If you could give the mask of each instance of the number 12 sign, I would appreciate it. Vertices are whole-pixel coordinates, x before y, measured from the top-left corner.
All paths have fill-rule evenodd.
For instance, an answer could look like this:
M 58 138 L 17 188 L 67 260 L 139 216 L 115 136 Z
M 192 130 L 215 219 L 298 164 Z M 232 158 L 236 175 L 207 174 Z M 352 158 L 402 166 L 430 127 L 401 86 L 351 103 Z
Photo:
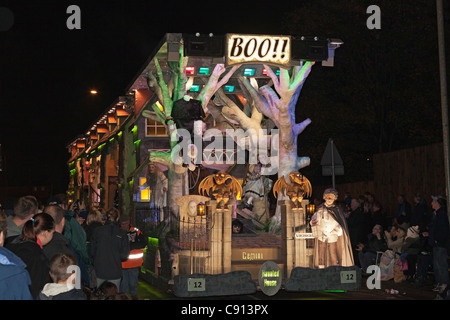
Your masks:
M 204 291 L 206 290 L 205 283 L 205 278 L 188 278 L 188 291 Z
M 341 279 L 341 283 L 356 283 L 356 279 L 357 277 L 356 272 L 355 270 L 352 270 L 348 271 L 341 271 L 340 274 Z

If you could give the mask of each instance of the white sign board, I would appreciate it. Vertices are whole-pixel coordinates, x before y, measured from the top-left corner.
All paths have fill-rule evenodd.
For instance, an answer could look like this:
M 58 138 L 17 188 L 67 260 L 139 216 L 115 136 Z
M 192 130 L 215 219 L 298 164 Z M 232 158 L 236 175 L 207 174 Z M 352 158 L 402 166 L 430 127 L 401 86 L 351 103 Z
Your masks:
M 248 63 L 261 62 L 273 65 L 290 67 L 291 47 L 291 37 L 289 36 L 252 35 L 230 34 L 226 34 L 226 65 L 243 64 Z
M 312 233 L 301 233 L 297 232 L 296 234 L 295 232 L 295 238 L 298 239 L 314 239 L 314 237 Z

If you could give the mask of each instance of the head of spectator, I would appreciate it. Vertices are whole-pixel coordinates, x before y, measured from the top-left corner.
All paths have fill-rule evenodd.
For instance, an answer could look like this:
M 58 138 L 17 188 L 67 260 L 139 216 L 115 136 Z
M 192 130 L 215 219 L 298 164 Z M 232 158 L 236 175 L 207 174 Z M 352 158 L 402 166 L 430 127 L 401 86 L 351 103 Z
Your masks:
M 75 280 L 75 272 L 68 272 L 70 266 L 76 266 L 77 262 L 76 258 L 72 255 L 63 253 L 59 253 L 52 258 L 50 262 L 50 270 L 49 272 L 53 282 L 61 284 L 74 284 Z
M 119 218 L 120 214 L 119 210 L 115 208 L 109 208 L 106 213 L 106 217 L 107 221 L 112 222 L 117 222 Z
M 447 204 L 447 203 L 446 199 L 441 196 L 430 196 L 432 197 L 432 201 L 431 205 L 433 209 L 434 210 L 436 211 L 440 209 L 441 208 L 446 208 Z
M 85 222 L 87 218 L 88 214 L 89 213 L 85 210 L 81 210 L 81 211 L 76 212 L 76 220 L 80 223 L 78 224 L 83 225 Z
M 95 222 L 104 224 L 103 215 L 103 214 L 100 210 L 94 209 L 96 210 L 90 210 L 86 218 L 86 225 L 90 225 Z
M 24 224 L 22 231 L 22 240 L 25 241 L 29 240 L 36 241 L 41 247 L 49 243 L 53 237 L 53 234 L 55 230 L 55 224 L 53 218 L 49 214 L 45 213 L 41 213 L 34 216 Z
M 69 207 L 68 202 L 68 198 L 66 194 L 62 193 L 58 194 L 57 194 L 51 197 L 48 202 L 48 205 L 57 205 L 61 207 L 65 210 L 68 210 Z
M 119 220 L 121 229 L 128 231 L 130 227 L 130 218 L 128 214 L 121 214 Z
M 350 207 L 352 211 L 354 211 L 361 207 L 361 203 L 356 198 L 352 198 L 351 200 Z
M 55 225 L 55 231 L 61 234 L 63 233 L 65 222 L 65 213 L 64 209 L 57 205 L 49 205 L 44 208 L 43 212 L 48 214 L 53 218 Z
M 16 225 L 20 227 L 27 221 L 31 218 L 38 213 L 39 205 L 37 199 L 33 196 L 30 195 L 26 196 L 20 197 L 14 206 L 13 220 Z

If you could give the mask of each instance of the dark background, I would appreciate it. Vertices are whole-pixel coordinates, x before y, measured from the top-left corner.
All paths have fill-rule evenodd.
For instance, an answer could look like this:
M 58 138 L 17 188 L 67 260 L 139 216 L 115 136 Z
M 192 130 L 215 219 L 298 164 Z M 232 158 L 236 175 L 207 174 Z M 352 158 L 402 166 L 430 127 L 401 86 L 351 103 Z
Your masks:
M 392 1 L 369 1 L 361 0 L 267 1 L 249 2 L 239 1 L 209 2 L 195 1 L 179 3 L 174 1 L 60 1 L 38 0 L 34 1 L 1 1 L 0 8 L 8 8 L 15 19 L 8 29 L 4 14 L 0 19 L 0 134 L 2 169 L 0 173 L 0 186 L 51 186 L 53 193 L 65 191 L 68 181 L 67 161 L 70 155 L 65 147 L 93 123 L 126 88 L 166 33 L 235 33 L 313 35 L 343 39 L 344 45 L 336 50 L 335 65 L 332 69 L 315 65 L 302 90 L 297 107 L 297 122 L 311 117 L 312 123 L 299 137 L 299 155 L 311 157 L 311 165 L 302 172 L 314 183 L 322 184 L 331 178 L 321 176 L 320 160 L 329 138 L 333 138 L 345 165 L 345 175 L 337 177 L 337 183 L 372 179 L 372 155 L 442 141 L 442 125 L 440 99 L 438 50 L 435 2 L 430 0 Z M 81 30 L 70 30 L 66 28 L 67 6 L 77 4 L 81 10 Z M 381 10 L 381 30 L 370 30 L 365 26 L 369 15 L 365 12 L 369 5 L 378 5 Z M 445 23 L 448 30 L 450 0 L 444 0 Z M 448 57 L 450 40 L 446 33 L 446 51 Z M 100 93 L 95 96 L 88 94 L 93 87 Z

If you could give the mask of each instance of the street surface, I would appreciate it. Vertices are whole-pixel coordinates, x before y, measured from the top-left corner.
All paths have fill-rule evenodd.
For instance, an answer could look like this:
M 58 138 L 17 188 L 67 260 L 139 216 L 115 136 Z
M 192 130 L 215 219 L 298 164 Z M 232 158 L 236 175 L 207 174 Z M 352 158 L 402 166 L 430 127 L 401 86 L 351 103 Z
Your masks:
M 366 277 L 362 278 L 362 287 L 357 291 L 335 292 L 320 291 L 304 292 L 287 292 L 282 289 L 273 296 L 268 296 L 259 290 L 255 293 L 250 295 L 226 296 L 201 298 L 179 298 L 175 296 L 169 291 L 164 291 L 141 280 L 138 287 L 138 295 L 141 300 L 235 300 L 252 300 L 256 301 L 261 300 L 435 300 L 437 294 L 432 291 L 433 286 L 429 285 L 421 287 L 417 287 L 412 283 L 405 281 L 401 283 L 397 284 L 392 280 L 381 282 L 381 289 L 377 289 L 369 290 L 366 286 Z M 391 289 L 395 290 L 391 294 Z

